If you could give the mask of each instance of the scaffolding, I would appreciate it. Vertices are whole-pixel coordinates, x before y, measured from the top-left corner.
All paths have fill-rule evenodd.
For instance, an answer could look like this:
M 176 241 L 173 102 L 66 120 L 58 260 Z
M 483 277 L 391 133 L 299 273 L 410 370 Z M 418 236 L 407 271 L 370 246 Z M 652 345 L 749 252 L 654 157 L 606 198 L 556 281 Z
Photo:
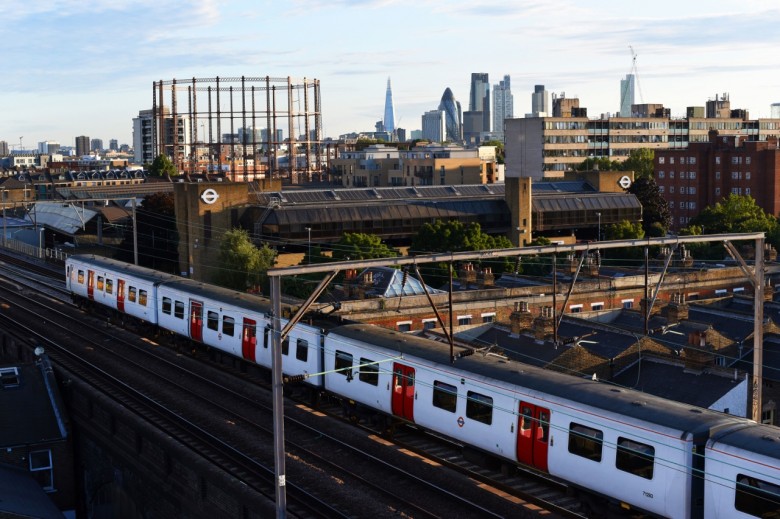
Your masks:
M 226 173 L 236 180 L 287 178 L 294 183 L 311 179 L 312 172 L 324 170 L 321 111 L 320 81 L 303 78 L 242 77 L 176 79 L 153 81 L 152 112 L 152 138 L 154 154 L 168 156 L 182 173 Z

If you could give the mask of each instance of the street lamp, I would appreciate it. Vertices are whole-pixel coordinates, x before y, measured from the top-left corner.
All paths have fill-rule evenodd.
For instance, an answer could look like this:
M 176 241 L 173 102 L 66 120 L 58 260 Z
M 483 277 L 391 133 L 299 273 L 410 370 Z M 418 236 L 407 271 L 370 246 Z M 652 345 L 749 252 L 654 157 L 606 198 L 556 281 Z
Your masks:
M 598 228 L 597 241 L 600 241 L 601 237 L 600 231 L 601 225 L 601 213 L 599 212 L 597 212 L 598 222 Z
M 311 264 L 311 227 L 306 227 L 305 229 L 307 230 L 308 234 L 308 261 L 307 263 Z

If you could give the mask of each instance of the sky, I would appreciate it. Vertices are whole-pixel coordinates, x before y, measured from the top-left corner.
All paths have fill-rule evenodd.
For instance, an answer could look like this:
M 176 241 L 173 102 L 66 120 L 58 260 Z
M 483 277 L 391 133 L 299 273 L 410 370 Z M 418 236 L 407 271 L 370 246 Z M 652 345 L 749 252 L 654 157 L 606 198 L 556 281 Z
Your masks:
M 619 80 L 635 70 L 638 80 L 636 103 L 662 103 L 676 116 L 684 116 L 686 106 L 704 106 L 706 101 L 728 92 L 732 108 L 748 109 L 752 118 L 769 117 L 771 103 L 780 102 L 780 3 L 775 1 L 661 0 L 650 2 L 599 0 L 578 1 L 568 0 L 414 0 L 3 0 L 0 30 L 5 66 L 0 88 L 0 138 L 16 148 L 32 149 L 46 139 L 73 146 L 77 135 L 132 144 L 132 118 L 152 104 L 152 81 L 175 79 L 250 76 L 319 79 L 324 136 L 331 137 L 354 131 L 374 131 L 374 124 L 383 118 L 387 78 L 392 80 L 396 127 L 419 130 L 423 112 L 436 109 L 447 86 L 467 111 L 471 72 L 488 73 L 491 86 L 510 75 L 516 118 L 530 111 L 534 85 L 543 84 L 549 92 L 578 98 L 590 117 L 619 110 Z

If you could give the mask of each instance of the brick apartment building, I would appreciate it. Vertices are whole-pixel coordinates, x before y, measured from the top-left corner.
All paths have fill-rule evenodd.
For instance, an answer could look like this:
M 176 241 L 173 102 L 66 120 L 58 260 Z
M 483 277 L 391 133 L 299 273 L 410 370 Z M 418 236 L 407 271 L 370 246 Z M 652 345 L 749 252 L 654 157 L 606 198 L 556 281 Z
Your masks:
M 780 151 L 777 137 L 768 137 L 765 141 L 749 140 L 744 136 L 723 135 L 717 130 L 710 130 L 708 142 L 690 143 L 687 150 L 656 150 L 654 162 L 655 179 L 663 196 L 668 201 L 673 220 L 671 228 L 677 230 L 682 228 L 705 207 L 716 203 L 732 193 L 752 196 L 763 210 L 776 216 L 780 215 Z

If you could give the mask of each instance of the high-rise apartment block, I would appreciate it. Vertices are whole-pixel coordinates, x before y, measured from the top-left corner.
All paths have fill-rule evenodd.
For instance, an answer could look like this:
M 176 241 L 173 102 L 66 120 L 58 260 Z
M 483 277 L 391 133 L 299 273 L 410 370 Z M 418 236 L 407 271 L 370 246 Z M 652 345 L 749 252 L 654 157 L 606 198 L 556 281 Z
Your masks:
M 118 139 L 110 139 L 109 144 L 109 149 L 112 151 L 119 151 Z
M 59 153 L 60 147 L 60 143 L 55 141 L 43 141 L 38 143 L 38 153 L 40 154 L 49 155 Z
M 443 142 L 445 139 L 445 115 L 443 111 L 439 110 L 433 110 L 424 113 L 422 117 L 422 138 L 434 142 Z
M 394 111 L 393 101 L 390 78 L 388 78 L 387 83 L 383 124 L 384 124 L 384 130 L 392 134 L 395 130 Z
M 777 135 L 767 137 L 766 140 L 751 140 L 741 135 L 724 135 L 718 130 L 710 130 L 706 142 L 691 142 L 686 150 L 657 150 L 654 159 L 654 172 L 656 181 L 663 197 L 667 200 L 672 217 L 672 229 L 678 230 L 688 225 L 691 219 L 699 214 L 701 210 L 716 203 L 731 194 L 751 196 L 764 211 L 780 217 L 780 152 Z M 771 126 L 780 129 L 780 120 L 764 120 L 760 125 Z
M 488 73 L 472 73 L 471 78 L 471 84 L 469 102 L 469 111 L 482 113 L 482 123 L 479 132 L 490 132 L 491 128 L 490 101 L 490 89 Z
M 710 129 L 717 129 L 721 136 L 746 136 L 752 140 L 764 141 L 771 137 L 780 137 L 780 119 L 761 119 L 753 120 L 739 117 L 717 118 L 692 117 L 672 118 L 668 116 L 668 110 L 658 105 L 633 105 L 634 112 L 662 116 L 636 117 L 606 117 L 595 119 L 584 117 L 533 117 L 510 119 L 505 122 L 506 176 L 540 177 L 561 177 L 564 171 L 576 169 L 588 157 L 606 157 L 612 160 L 624 161 L 633 149 L 650 148 L 655 150 L 678 149 L 687 149 L 691 143 L 708 142 Z M 701 113 L 698 109 L 688 109 L 690 114 Z M 745 111 L 733 111 L 743 115 Z
M 9 146 L 7 141 L 0 141 L 0 156 L 5 156 L 9 155 Z
M 91 154 L 90 153 L 90 138 L 87 136 L 79 136 L 75 138 L 76 154 L 79 157 Z
M 544 117 L 550 115 L 550 104 L 548 92 L 543 85 L 535 85 L 533 95 L 532 93 L 531 115 L 535 117 Z
M 627 74 L 625 78 L 620 80 L 620 109 L 619 113 L 620 117 L 630 117 L 634 115 L 632 112 L 632 107 L 635 103 L 635 76 L 632 74 Z
M 499 139 L 503 139 L 504 127 L 504 120 L 514 117 L 513 112 L 513 97 L 511 92 L 510 75 L 505 75 L 503 80 L 493 86 L 493 132 L 496 133 Z
M 139 164 L 150 163 L 155 159 L 154 134 L 158 133 L 157 142 L 161 143 L 165 154 L 178 163 L 185 154 L 186 147 L 190 145 L 191 125 L 189 116 L 180 114 L 176 116 L 176 122 L 172 117 L 169 109 L 165 106 L 162 111 L 162 128 L 159 120 L 155 121 L 153 110 L 142 110 L 137 117 L 133 119 L 133 134 L 134 162 Z
M 91 151 L 103 151 L 104 147 L 103 146 L 103 141 L 102 139 L 94 138 L 96 139 L 91 139 L 91 142 L 90 147 Z

